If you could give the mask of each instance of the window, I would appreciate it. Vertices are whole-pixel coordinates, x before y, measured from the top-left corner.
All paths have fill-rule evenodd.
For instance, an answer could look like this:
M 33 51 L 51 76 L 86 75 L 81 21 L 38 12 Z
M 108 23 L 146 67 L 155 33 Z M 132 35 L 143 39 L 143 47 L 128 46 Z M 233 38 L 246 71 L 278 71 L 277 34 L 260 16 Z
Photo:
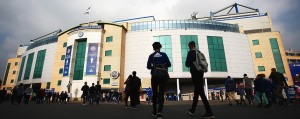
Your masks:
M 65 55 L 62 55 L 61 58 L 61 60 L 64 60 L 65 59 Z
M 59 70 L 59 74 L 62 74 L 63 72 L 63 68 L 60 68 Z
M 255 54 L 256 58 L 262 58 L 262 53 L 260 52 L 256 52 Z
M 34 53 L 32 53 L 28 55 L 27 63 L 26 66 L 24 75 L 24 79 L 22 80 L 28 80 L 29 78 L 32 66 L 33 59 L 34 55 Z
M 46 50 L 40 50 L 42 51 L 38 51 L 36 62 L 33 76 L 33 79 L 37 78 L 41 78 L 43 69 L 44 63 L 46 52 Z
M 26 58 L 26 57 L 25 55 L 22 59 L 20 70 L 18 78 L 18 81 L 22 81 L 21 80 L 22 75 L 25 62 Z
M 67 42 L 64 42 L 63 45 L 63 47 L 67 47 Z
M 18 65 L 18 62 L 15 62 L 15 66 Z
M 113 37 L 111 35 L 110 37 L 106 37 L 106 42 L 112 42 L 113 41 Z
M 167 54 L 167 55 L 170 61 L 170 63 L 173 64 L 172 61 L 172 47 L 171 36 L 169 35 L 163 35 L 161 36 L 154 36 L 153 38 L 155 43 L 156 42 L 160 42 L 162 46 L 161 50 L 159 51 L 164 52 Z M 171 67 L 168 68 L 168 72 L 172 72 L 173 70 L 173 68 L 171 64 Z
M 13 74 L 16 74 L 16 71 L 14 69 Z
M 104 71 L 111 71 L 111 65 L 104 65 Z
M 51 82 L 47 82 L 46 89 L 50 89 Z
M 104 78 L 103 80 L 103 84 L 110 84 L 110 78 Z
M 62 80 L 58 80 L 58 81 L 57 85 L 60 86 L 61 86 L 61 84 Z
M 265 67 L 263 66 L 258 66 L 258 71 L 261 71 L 259 72 L 264 71 L 265 71 Z
M 105 52 L 105 56 L 112 56 L 112 50 L 108 50 L 106 51 Z
M 188 43 L 192 41 L 194 41 L 196 45 L 196 49 L 199 49 L 198 44 L 198 36 L 196 35 L 181 35 L 180 37 L 181 47 L 182 63 L 182 68 L 183 72 L 189 72 L 189 68 L 185 66 L 185 64 L 187 56 L 189 50 Z
M 14 83 L 14 79 L 13 78 L 10 82 L 10 83 Z
M 270 38 L 270 40 L 269 38 L 270 42 L 272 50 L 272 51 L 274 58 L 275 63 L 277 71 L 283 73 L 285 73 L 284 65 L 283 64 L 282 57 L 280 53 L 280 51 L 277 40 L 276 38 Z
M 252 40 L 253 45 L 259 45 L 259 40 Z
M 3 85 L 6 85 L 7 78 L 8 76 L 11 63 L 8 63 L 6 69 L 3 82 Z
M 227 72 L 227 67 L 225 54 L 223 42 L 222 37 L 214 36 L 207 36 L 208 48 L 209 52 L 210 62 L 211 71 L 214 72 Z
M 84 63 L 86 50 L 86 40 L 82 41 L 78 41 L 76 55 L 75 64 L 74 71 L 74 75 L 73 80 L 82 80 L 83 78 Z

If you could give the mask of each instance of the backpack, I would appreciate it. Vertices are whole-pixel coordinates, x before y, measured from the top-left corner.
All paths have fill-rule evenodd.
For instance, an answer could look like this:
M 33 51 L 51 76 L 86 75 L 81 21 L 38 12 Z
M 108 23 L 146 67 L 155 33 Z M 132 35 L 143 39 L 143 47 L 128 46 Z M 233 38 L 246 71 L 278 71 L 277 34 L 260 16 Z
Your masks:
M 196 50 L 196 59 L 193 63 L 195 67 L 197 70 L 198 71 L 203 72 L 207 72 L 208 70 L 208 64 L 205 57 L 203 53 L 202 53 L 198 50 Z

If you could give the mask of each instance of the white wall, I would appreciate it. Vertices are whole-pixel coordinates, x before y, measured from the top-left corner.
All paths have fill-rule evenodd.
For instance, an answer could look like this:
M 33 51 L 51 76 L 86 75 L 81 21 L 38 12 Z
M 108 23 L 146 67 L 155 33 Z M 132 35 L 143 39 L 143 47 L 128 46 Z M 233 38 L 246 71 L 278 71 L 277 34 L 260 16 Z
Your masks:
M 25 55 L 26 56 L 26 60 L 23 68 L 23 72 L 22 75 L 20 84 L 21 83 L 25 84 L 38 83 L 47 82 L 51 82 L 51 76 L 53 67 L 54 59 L 56 51 L 56 43 L 50 43 L 52 44 L 48 44 L 37 47 L 27 51 L 23 54 L 22 59 Z M 46 54 L 45 58 L 44 63 L 42 74 L 42 76 L 41 78 L 37 78 L 33 79 L 34 70 L 38 53 L 38 51 L 43 50 L 46 49 Z M 23 80 L 25 71 L 26 70 L 26 66 L 28 59 L 28 55 L 34 52 L 34 56 L 31 69 L 30 75 L 28 80 Z
M 254 73 L 253 64 L 251 57 L 250 47 L 248 41 L 247 35 L 236 33 L 218 31 L 202 30 L 162 30 L 158 31 L 151 31 L 133 32 L 129 31 L 126 35 L 125 64 L 125 76 L 130 75 L 132 71 L 137 71 L 137 75 L 142 78 L 150 78 L 150 71 L 146 68 L 148 56 L 153 52 L 152 46 L 153 40 L 153 36 L 166 35 L 171 35 L 172 48 L 173 62 L 173 72 L 170 73 L 171 78 L 190 78 L 190 72 L 182 72 L 182 63 L 180 37 L 180 35 L 198 35 L 198 42 L 200 50 L 204 53 L 206 57 L 208 62 L 210 61 L 209 57 L 207 41 L 207 36 L 219 36 L 223 38 L 227 68 L 228 72 L 211 72 L 209 67 L 209 72 L 205 74 L 205 77 L 212 78 L 225 78 L 229 75 L 235 78 L 242 78 L 244 73 L 247 73 L 249 77 L 254 77 Z

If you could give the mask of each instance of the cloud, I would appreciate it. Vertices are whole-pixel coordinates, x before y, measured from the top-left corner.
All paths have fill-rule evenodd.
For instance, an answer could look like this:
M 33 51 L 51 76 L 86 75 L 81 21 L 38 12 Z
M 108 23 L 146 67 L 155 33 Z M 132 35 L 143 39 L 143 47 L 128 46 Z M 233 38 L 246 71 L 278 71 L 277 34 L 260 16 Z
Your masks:
M 10 0 L 6 1 L 2 0 L 0 3 L 0 53 L 0 76 L 2 79 L 7 59 L 7 58 L 14 57 L 18 45 L 27 43 L 31 40 L 58 29 L 67 29 L 84 22 L 100 20 L 109 22 L 112 21 L 152 15 L 158 20 L 169 19 L 189 19 L 191 14 L 196 11 L 199 17 L 209 16 L 209 12 L 218 10 L 236 2 L 248 6 L 255 8 L 259 8 L 261 12 L 270 12 L 271 14 L 272 20 L 274 27 L 277 31 L 281 31 L 285 47 L 300 50 L 296 44 L 299 44 L 297 40 L 300 26 L 297 20 L 300 18 L 298 8 L 299 4 L 298 0 L 277 0 L 275 3 L 274 0 L 125 0 L 111 0 L 107 1 L 91 0 L 49 0 L 45 1 L 37 0 Z M 84 15 L 85 10 L 92 5 L 91 14 L 89 15 Z

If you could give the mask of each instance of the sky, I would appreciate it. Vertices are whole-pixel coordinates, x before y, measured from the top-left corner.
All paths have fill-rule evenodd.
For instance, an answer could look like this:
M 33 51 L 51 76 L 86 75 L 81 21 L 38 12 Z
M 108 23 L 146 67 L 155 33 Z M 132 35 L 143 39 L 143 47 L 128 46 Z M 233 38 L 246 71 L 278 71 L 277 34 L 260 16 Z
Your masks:
M 0 3 L 0 77 L 2 80 L 8 57 L 11 58 L 15 57 L 18 46 L 22 44 L 28 44 L 30 40 L 34 39 L 38 37 L 59 29 L 65 30 L 84 22 L 100 20 L 108 22 L 125 19 L 146 16 L 155 16 L 155 20 L 180 19 L 189 19 L 191 14 L 194 12 L 198 12 L 198 17 L 209 16 L 210 11 L 216 11 L 232 4 L 237 3 L 254 8 L 258 8 L 262 13 L 266 12 L 270 12 L 273 26 L 276 31 L 280 31 L 284 43 L 285 49 L 292 49 L 300 51 L 298 38 L 300 33 L 300 25 L 298 21 L 300 18 L 300 11 L 297 7 L 300 6 L 300 0 L 1 0 Z M 84 15 L 84 12 L 91 6 L 90 15 Z

